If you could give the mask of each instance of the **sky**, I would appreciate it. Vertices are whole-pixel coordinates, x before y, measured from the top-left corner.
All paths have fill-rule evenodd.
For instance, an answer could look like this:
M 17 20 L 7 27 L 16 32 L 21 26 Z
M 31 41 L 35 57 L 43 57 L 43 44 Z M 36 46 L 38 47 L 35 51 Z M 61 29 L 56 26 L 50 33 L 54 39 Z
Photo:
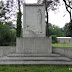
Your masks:
M 27 4 L 28 3 L 36 3 L 38 1 L 36 0 L 25 0 Z
M 50 10 L 49 13 L 49 23 L 53 23 L 52 24 L 60 27 L 60 28 L 64 27 L 64 25 L 70 21 L 69 19 L 69 15 L 66 10 L 64 5 L 60 6 L 58 10 L 57 9 L 56 14 L 54 11 Z M 36 0 L 26 0 L 26 3 L 36 3 L 38 1 Z M 64 4 L 62 1 L 62 0 L 59 1 Z
M 70 21 L 69 19 L 69 15 L 66 10 L 63 2 L 64 1 L 60 0 L 61 3 L 63 3 L 63 5 L 59 6 L 59 9 L 57 11 L 53 11 L 51 10 L 47 13 L 49 13 L 49 23 L 53 24 L 54 25 L 61 27 L 60 28 L 64 27 L 64 25 Z M 26 3 L 37 3 L 37 0 L 25 0 Z M 1 1 L 2 0 L 0 0 L 0 1 Z
M 60 1 L 62 5 L 63 3 L 63 5 L 59 6 L 59 8 L 56 13 L 53 11 L 49 11 L 49 22 L 56 25 L 60 27 L 65 27 L 63 26 L 67 23 L 69 23 L 70 19 L 68 12 L 66 10 L 65 6 L 64 6 L 64 2 L 61 0 Z

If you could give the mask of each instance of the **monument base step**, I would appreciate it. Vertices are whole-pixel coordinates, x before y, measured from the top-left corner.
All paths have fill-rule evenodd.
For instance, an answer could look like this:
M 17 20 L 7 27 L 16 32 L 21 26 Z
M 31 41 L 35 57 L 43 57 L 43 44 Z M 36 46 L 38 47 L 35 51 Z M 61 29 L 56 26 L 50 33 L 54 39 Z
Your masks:
M 72 60 L 69 58 L 62 56 L 58 54 L 9 54 L 8 56 L 0 57 L 0 65 L 14 65 L 27 64 L 35 65 L 36 63 L 36 65 L 39 64 L 43 64 L 56 65 L 72 65 Z
M 5 61 L 3 62 L 8 61 L 70 61 L 72 60 L 66 57 L 2 57 L 1 56 L 0 61 Z
M 27 65 L 42 65 L 40 64 L 45 65 L 72 65 L 72 60 L 71 62 L 59 61 L 0 61 L 0 65 L 24 65 L 22 64 Z
M 61 55 L 57 54 L 51 54 L 53 53 L 49 54 L 12 54 L 6 55 L 9 57 L 59 57 Z

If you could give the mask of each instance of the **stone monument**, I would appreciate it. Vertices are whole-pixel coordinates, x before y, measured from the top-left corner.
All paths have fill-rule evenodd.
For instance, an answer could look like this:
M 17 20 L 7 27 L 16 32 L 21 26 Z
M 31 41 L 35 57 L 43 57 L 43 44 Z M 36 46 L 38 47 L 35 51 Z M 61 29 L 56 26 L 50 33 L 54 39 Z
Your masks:
M 45 16 L 45 6 L 41 4 L 24 4 L 23 7 L 23 37 L 21 38 L 17 38 L 17 43 L 16 41 L 17 45 L 16 50 L 17 53 L 32 54 L 45 54 L 52 53 L 51 40 L 51 38 L 46 37 L 46 36 L 45 32 L 46 33 L 45 29 L 46 31 L 45 27 L 46 29 Z
M 24 26 L 23 30 L 24 28 L 23 33 L 23 37 L 45 37 L 45 24 L 46 26 L 45 21 L 45 9 L 44 5 L 31 4 L 27 4 L 25 5 L 24 3 L 24 8 L 23 12 L 24 16 L 23 17 L 23 23 L 24 21 L 23 25 L 24 23 L 23 28 Z

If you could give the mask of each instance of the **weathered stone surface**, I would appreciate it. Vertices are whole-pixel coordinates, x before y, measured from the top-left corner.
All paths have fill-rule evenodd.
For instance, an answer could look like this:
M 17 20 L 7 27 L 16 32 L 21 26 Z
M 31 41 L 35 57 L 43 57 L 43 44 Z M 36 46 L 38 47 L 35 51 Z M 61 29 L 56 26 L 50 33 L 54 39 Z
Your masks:
M 50 65 L 72 65 L 72 62 L 59 61 L 0 61 L 0 65 L 24 65 L 22 64 L 30 65 L 28 64 L 35 65 L 40 65 L 38 64 L 42 65 L 40 64 L 44 65 L 43 64 L 47 65 L 45 64 Z
M 45 35 L 45 25 L 46 27 L 45 20 L 45 6 L 44 5 L 32 4 L 24 4 L 23 7 L 24 11 L 23 9 L 23 37 L 44 37 Z
M 7 55 L 9 57 L 61 57 L 59 56 L 61 55 L 52 53 L 50 54 L 17 54 L 16 53 Z
M 16 53 L 16 47 L 14 46 L 0 46 L 0 56 L 5 56 L 9 54 Z
M 2 57 L 4 58 L 0 58 L 0 61 L 70 61 L 72 60 L 66 57 Z
M 17 42 L 15 43 L 17 43 L 16 50 L 17 53 L 21 53 L 28 54 L 45 54 L 52 53 L 51 40 L 51 38 L 45 37 L 25 37 L 21 38 L 17 38 Z
M 31 57 L 27 57 L 25 56 L 21 57 L 21 54 L 18 54 L 18 56 L 13 57 L 15 56 L 12 57 L 10 53 L 10 56 L 0 57 L 0 65 L 12 65 L 12 64 L 16 65 L 23 64 L 21 65 L 26 64 L 43 64 L 56 65 L 72 65 L 72 60 L 66 57 L 60 55 L 59 57 L 58 54 L 50 54 L 51 55 L 53 56 L 51 57 L 52 56 L 48 57 L 38 57 L 34 56 L 36 57 L 29 56 Z M 41 56 L 44 55 L 46 54 L 44 54 L 37 54 Z M 31 55 L 33 55 L 32 53 Z M 13 55 L 13 54 L 12 53 L 12 55 Z M 23 55 L 24 55 L 24 54 L 23 53 Z M 25 55 L 26 55 L 26 54 L 25 53 Z M 49 54 L 48 54 L 48 55 L 49 55 Z
M 56 53 L 66 56 L 70 58 L 72 58 L 72 47 L 53 47 L 52 50 L 55 54 Z

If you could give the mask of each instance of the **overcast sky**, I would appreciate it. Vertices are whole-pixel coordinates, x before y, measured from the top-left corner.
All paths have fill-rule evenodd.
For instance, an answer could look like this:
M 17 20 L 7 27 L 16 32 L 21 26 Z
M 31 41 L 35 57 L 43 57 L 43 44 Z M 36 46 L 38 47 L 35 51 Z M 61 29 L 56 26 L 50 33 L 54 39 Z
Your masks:
M 69 22 L 69 15 L 66 10 L 64 5 L 62 5 L 62 7 L 61 5 L 56 13 L 55 12 L 50 10 L 49 13 L 49 22 L 53 24 L 54 25 L 56 25 L 60 27 L 64 27 L 65 24 Z M 26 0 L 26 3 L 36 3 L 38 1 L 36 0 Z M 64 1 L 60 0 L 61 3 L 64 3 L 62 2 Z
M 25 0 L 27 4 L 28 3 L 36 3 L 38 1 L 36 0 Z
M 58 25 L 56 26 L 62 27 L 67 23 L 69 22 L 69 15 L 66 10 L 64 5 L 63 5 L 61 6 L 60 6 L 58 10 L 57 10 L 55 14 L 55 12 L 50 10 L 49 13 L 49 23 L 52 23 L 54 25 Z M 25 0 L 26 3 L 36 3 L 38 1 L 36 0 Z M 60 0 L 62 4 L 62 2 L 64 1 Z M 2 0 L 4 1 L 6 0 Z

